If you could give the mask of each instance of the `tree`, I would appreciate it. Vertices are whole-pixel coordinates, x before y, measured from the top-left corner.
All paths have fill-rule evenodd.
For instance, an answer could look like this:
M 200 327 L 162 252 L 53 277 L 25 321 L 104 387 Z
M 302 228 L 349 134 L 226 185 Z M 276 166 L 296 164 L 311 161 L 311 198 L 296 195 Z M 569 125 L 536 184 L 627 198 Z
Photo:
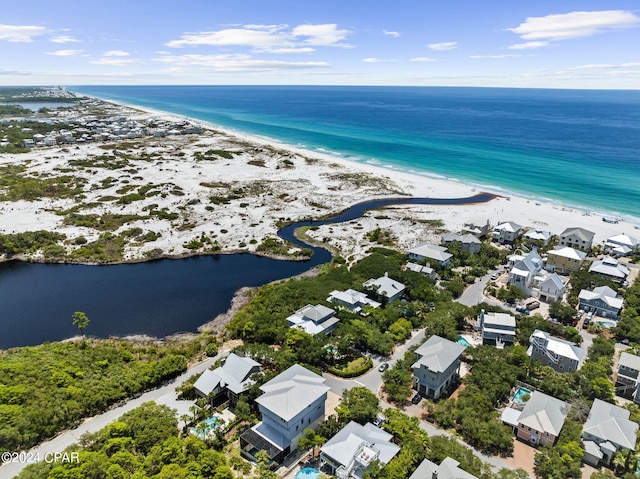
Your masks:
M 336 411 L 339 421 L 346 424 L 350 421 L 354 421 L 362 425 L 373 421 L 376 417 L 379 409 L 378 405 L 379 401 L 375 394 L 365 387 L 355 387 L 343 392 L 340 404 L 336 407 Z
M 75 326 L 79 329 L 82 334 L 83 341 L 84 339 L 84 330 L 88 325 L 90 321 L 86 314 L 83 312 L 78 311 L 74 312 L 72 316 L 73 324 Z

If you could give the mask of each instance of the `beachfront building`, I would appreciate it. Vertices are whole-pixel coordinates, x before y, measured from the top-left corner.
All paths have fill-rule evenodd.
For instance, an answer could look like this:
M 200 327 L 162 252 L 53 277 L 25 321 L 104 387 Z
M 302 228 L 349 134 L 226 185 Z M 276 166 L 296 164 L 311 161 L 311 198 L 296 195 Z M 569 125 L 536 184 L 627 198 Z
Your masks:
M 387 464 L 399 451 L 400 447 L 392 442 L 393 436 L 370 423 L 363 425 L 351 421 L 320 448 L 320 458 L 323 465 L 328 467 L 331 474 L 339 478 L 349 479 L 347 478 L 361 479 L 364 473 L 374 461 L 378 461 L 381 467 Z
M 330 388 L 324 384 L 324 378 L 299 365 L 295 364 L 260 387 L 263 393 L 256 401 L 262 418 L 259 423 L 241 434 L 240 439 L 241 455 L 250 461 L 255 461 L 255 453 L 261 450 L 267 451 L 270 460 L 280 463 L 291 452 L 297 449 L 298 442 L 304 431 L 308 429 L 315 429 L 320 422 L 324 419 L 327 394 Z
M 413 388 L 424 397 L 437 400 L 446 392 L 448 387 L 459 378 L 460 358 L 465 348 L 464 346 L 441 337 L 434 335 L 415 351 L 419 359 L 412 365 L 413 373 Z
M 478 479 L 477 477 L 465 471 L 459 467 L 459 462 L 447 456 L 439 465 L 425 458 L 422 462 L 409 478 L 410 479 Z
M 623 397 L 631 399 L 640 405 L 640 357 L 623 351 L 620 356 L 618 366 L 615 383 L 616 394 Z
M 482 239 L 486 237 L 489 232 L 490 228 L 490 223 L 488 219 L 485 224 L 481 226 L 476 225 L 473 223 L 467 223 L 463 225 L 462 232 L 464 234 L 471 234 L 477 238 Z
M 412 271 L 423 275 L 432 279 L 436 279 L 437 275 L 434 269 L 428 266 L 412 262 L 407 262 L 404 269 L 408 271 Z
M 500 350 L 506 346 L 513 346 L 516 334 L 516 320 L 514 316 L 504 313 L 490 312 L 486 312 L 483 308 L 477 320 L 477 325 L 482 337 L 482 344 L 497 346 Z
M 447 252 L 448 248 L 428 243 L 423 243 L 412 248 L 408 251 L 408 255 L 411 260 L 419 262 L 426 261 L 435 263 L 442 267 L 446 267 L 449 263 L 453 255 Z
M 589 250 L 592 246 L 595 233 L 580 227 L 568 227 L 560 234 L 560 246 L 567 246 L 583 250 L 584 251 Z
M 350 311 L 353 313 L 359 314 L 363 313 L 366 307 L 375 309 L 381 306 L 382 304 L 371 299 L 364 293 L 351 289 L 343 291 L 338 291 L 336 290 L 332 291 L 326 301 L 336 304 L 340 308 Z
M 551 272 L 556 272 L 560 274 L 568 274 L 581 268 L 588 253 L 586 253 L 567 246 L 562 246 L 552 250 L 548 251 L 545 269 Z
M 619 319 L 624 302 L 623 298 L 619 298 L 614 290 L 607 286 L 601 286 L 593 289 L 592 291 L 583 289 L 579 294 L 579 308 L 587 312 L 592 312 L 597 316 L 605 318 Z
M 607 238 L 604 245 L 605 252 L 614 256 L 627 256 L 632 253 L 640 250 L 640 241 L 637 239 L 624 234 L 620 234 Z
M 542 300 L 550 303 L 553 302 L 561 301 L 566 290 L 566 284 L 555 271 L 554 273 L 542 280 L 539 286 L 539 298 Z
M 583 350 L 571 342 L 552 336 L 547 332 L 535 329 L 530 338 L 530 345 L 527 351 L 529 356 L 542 362 L 545 366 L 549 366 L 559 373 L 575 371 L 580 367 L 580 362 L 583 355 Z
M 384 276 L 376 279 L 370 279 L 364 282 L 363 286 L 365 289 L 373 291 L 383 302 L 387 304 L 401 298 L 405 290 L 405 286 L 401 283 L 390 278 L 386 272 Z
M 232 406 L 236 404 L 240 395 L 244 393 L 250 388 L 253 383 L 252 376 L 261 372 L 261 364 L 249 358 L 230 353 L 221 366 L 213 370 L 208 369 L 204 371 L 194 384 L 196 395 L 206 399 L 212 404 L 224 394 Z
M 514 286 L 524 292 L 526 296 L 531 296 L 535 278 L 539 274 L 542 269 L 543 261 L 535 248 L 514 264 L 509 273 L 509 285 Z
M 523 235 L 523 239 L 527 240 L 531 244 L 542 246 L 547 245 L 551 239 L 553 235 L 550 231 L 543 230 L 537 229 L 530 229 Z
M 588 418 L 584 425 L 582 437 L 585 451 L 584 462 L 595 467 L 603 465 L 610 466 L 615 454 L 621 451 L 631 451 L 635 450 L 636 436 L 639 426 L 636 422 L 629 420 L 630 411 L 598 399 L 594 399 Z
M 561 431 L 570 408 L 570 404 L 547 395 L 539 391 L 534 391 L 519 414 L 515 413 L 516 433 L 517 438 L 534 446 L 541 446 L 547 444 L 554 444 Z
M 329 334 L 333 332 L 337 326 L 340 319 L 334 316 L 335 311 L 322 305 L 317 305 L 313 306 L 308 304 L 287 318 L 288 327 L 296 327 L 304 331 L 309 334 L 314 335 L 322 333 Z
M 603 260 L 594 261 L 589 269 L 590 273 L 598 274 L 617 282 L 621 282 L 625 280 L 629 274 L 629 269 L 623 265 L 615 258 L 608 256 L 601 259 Z
M 500 223 L 494 227 L 492 235 L 492 240 L 501 244 L 513 244 L 522 234 L 522 226 L 516 223 L 511 221 Z
M 457 242 L 461 243 L 461 249 L 472 254 L 476 254 L 480 252 L 482 242 L 478 238 L 472 234 L 468 233 L 463 235 L 459 235 L 453 232 L 449 232 L 444 234 L 441 238 L 441 242 L 444 246 L 452 243 Z

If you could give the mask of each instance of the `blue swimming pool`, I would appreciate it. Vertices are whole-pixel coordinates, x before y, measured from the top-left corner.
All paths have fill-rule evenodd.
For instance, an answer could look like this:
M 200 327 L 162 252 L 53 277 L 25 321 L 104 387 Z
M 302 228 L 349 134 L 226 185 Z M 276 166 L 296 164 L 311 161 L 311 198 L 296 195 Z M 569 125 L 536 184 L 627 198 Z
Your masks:
M 221 422 L 220 418 L 216 416 L 212 416 L 198 424 L 194 429 L 195 433 L 201 438 L 205 438 L 219 426 Z
M 307 467 L 302 469 L 296 474 L 296 479 L 317 479 L 319 476 L 319 472 L 316 468 Z
M 527 395 L 531 395 L 532 391 L 529 390 L 523 387 L 519 387 L 513 397 L 513 401 L 522 404 L 524 404 L 523 396 Z
M 600 324 L 604 327 L 610 328 L 611 327 L 615 327 L 616 325 L 616 323 L 611 321 L 600 321 Z
M 457 340 L 457 343 L 462 345 L 466 347 L 471 347 L 472 345 L 464 337 L 460 336 L 459 336 Z

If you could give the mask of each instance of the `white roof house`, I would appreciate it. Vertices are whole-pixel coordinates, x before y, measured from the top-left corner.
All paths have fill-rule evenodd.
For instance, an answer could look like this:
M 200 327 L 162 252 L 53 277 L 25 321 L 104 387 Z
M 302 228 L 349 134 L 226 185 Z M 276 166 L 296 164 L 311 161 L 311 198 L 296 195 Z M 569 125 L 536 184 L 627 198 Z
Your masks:
M 366 305 L 372 308 L 378 308 L 381 304 L 371 299 L 364 293 L 350 289 L 343 291 L 339 291 L 335 290 L 331 292 L 329 297 L 327 298 L 327 302 L 335 303 L 355 313 L 360 313 Z
M 435 275 L 435 270 L 430 267 L 411 262 L 407 262 L 405 266 L 405 270 L 411 271 L 422 274 L 422 275 L 433 278 Z
M 513 345 L 516 334 L 516 318 L 510 314 L 494 312 L 485 312 L 483 308 L 478 318 L 478 327 L 480 330 L 483 344 L 491 344 L 501 349 L 506 345 Z
M 588 253 L 566 246 L 560 246 L 555 249 L 548 252 L 549 255 L 551 253 L 557 256 L 568 258 L 577 261 L 583 261 L 586 257 Z
M 414 352 L 421 357 L 411 367 L 416 368 L 424 365 L 429 371 L 440 373 L 445 371 L 453 364 L 458 361 L 465 347 L 457 343 L 435 335 L 430 338 Z
M 568 227 L 560 234 L 560 245 L 575 247 L 583 249 L 587 249 L 591 248 L 595 234 L 595 233 L 580 227 Z
M 465 471 L 459 467 L 459 462 L 447 456 L 439 465 L 425 458 L 423 461 L 409 478 L 410 479 L 477 479 L 477 477 Z
M 328 334 L 333 331 L 340 319 L 334 316 L 335 311 L 322 305 L 317 305 L 313 306 L 309 304 L 300 309 L 286 319 L 290 327 L 298 327 L 309 334 L 313 335 L 321 333 Z
M 428 243 L 423 243 L 412 248 L 408 251 L 408 255 L 412 260 L 417 261 L 430 260 L 435 262 L 442 266 L 446 266 L 450 261 L 453 255 L 447 252 L 448 248 Z
M 533 391 L 530 396 L 518 418 L 518 423 L 531 428 L 536 431 L 543 432 L 547 432 L 557 437 L 559 435 L 570 408 L 569 404 L 565 402 L 537 391 Z
M 606 239 L 604 247 L 613 254 L 617 256 L 625 256 L 634 251 L 640 250 L 640 241 L 637 239 L 624 234 L 619 234 Z
M 617 259 L 610 257 L 604 257 L 602 260 L 594 261 L 589 269 L 589 273 L 595 273 L 610 277 L 615 280 L 623 280 L 629 275 L 629 269 L 625 266 L 619 263 Z
M 320 448 L 322 461 L 330 466 L 334 472 L 341 467 L 347 477 L 360 478 L 368 465 L 375 460 L 379 461 L 381 465 L 385 465 L 399 452 L 400 447 L 392 442 L 393 436 L 369 422 L 363 426 L 355 422 L 351 421 L 325 444 Z
M 251 376 L 260 371 L 261 364 L 250 358 L 239 356 L 231 352 L 222 365 L 214 370 L 206 369 L 194 384 L 195 390 L 203 397 L 208 397 L 212 392 L 216 394 L 226 389 L 237 395 L 247 390 L 253 383 Z
M 557 301 L 561 300 L 564 294 L 566 285 L 558 275 L 558 274 L 554 272 L 549 276 L 541 282 L 539 287 L 541 299 L 548 301 Z
M 399 298 L 405 292 L 405 287 L 403 284 L 388 277 L 388 272 L 384 276 L 376 279 L 370 279 L 363 283 L 363 288 L 371 288 L 375 290 L 378 295 L 385 298 L 388 303 L 390 303 Z
M 558 372 L 564 372 L 573 371 L 578 369 L 583 355 L 583 349 L 568 341 L 552 336 L 547 332 L 535 329 L 530 338 L 530 345 L 527 351 L 528 355 L 539 360 L 544 364 L 551 367 Z
M 501 243 L 513 243 L 515 239 L 519 237 L 522 231 L 522 226 L 518 224 L 511 221 L 507 221 L 499 224 L 493 228 L 492 239 Z
M 550 231 L 535 229 L 531 229 L 526 232 L 522 237 L 531 241 L 540 241 L 544 244 L 547 244 L 552 237 L 552 233 Z
M 592 289 L 592 291 L 582 289 L 578 295 L 580 308 L 586 311 L 591 311 L 599 316 L 616 318 L 619 314 L 624 304 L 624 299 L 618 297 L 614 290 L 607 286 L 603 286 Z

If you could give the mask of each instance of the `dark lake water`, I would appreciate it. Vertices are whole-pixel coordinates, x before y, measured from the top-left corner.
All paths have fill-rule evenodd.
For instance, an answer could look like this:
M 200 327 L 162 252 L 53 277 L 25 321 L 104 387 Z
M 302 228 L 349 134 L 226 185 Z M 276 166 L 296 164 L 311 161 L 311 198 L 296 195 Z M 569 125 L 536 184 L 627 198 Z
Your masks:
M 181 332 L 194 332 L 198 327 L 228 309 L 235 291 L 244 286 L 257 286 L 299 274 L 317 265 L 331 260 L 329 251 L 302 243 L 292 235 L 296 227 L 312 224 L 317 225 L 347 221 L 360 217 L 367 210 L 397 204 L 464 204 L 489 201 L 494 195 L 482 194 L 471 198 L 449 199 L 419 198 L 378 200 L 357 204 L 332 218 L 320 221 L 294 223 L 282 229 L 279 234 L 282 238 L 314 250 L 312 260 L 303 262 L 281 261 L 249 254 L 202 256 L 180 259 L 168 259 L 132 264 L 97 266 L 11 262 L 0 264 L 0 349 L 65 339 L 78 334 L 78 330 L 72 325 L 72 312 L 84 311 L 91 322 L 85 331 L 88 336 L 103 337 L 142 334 L 161 337 Z

